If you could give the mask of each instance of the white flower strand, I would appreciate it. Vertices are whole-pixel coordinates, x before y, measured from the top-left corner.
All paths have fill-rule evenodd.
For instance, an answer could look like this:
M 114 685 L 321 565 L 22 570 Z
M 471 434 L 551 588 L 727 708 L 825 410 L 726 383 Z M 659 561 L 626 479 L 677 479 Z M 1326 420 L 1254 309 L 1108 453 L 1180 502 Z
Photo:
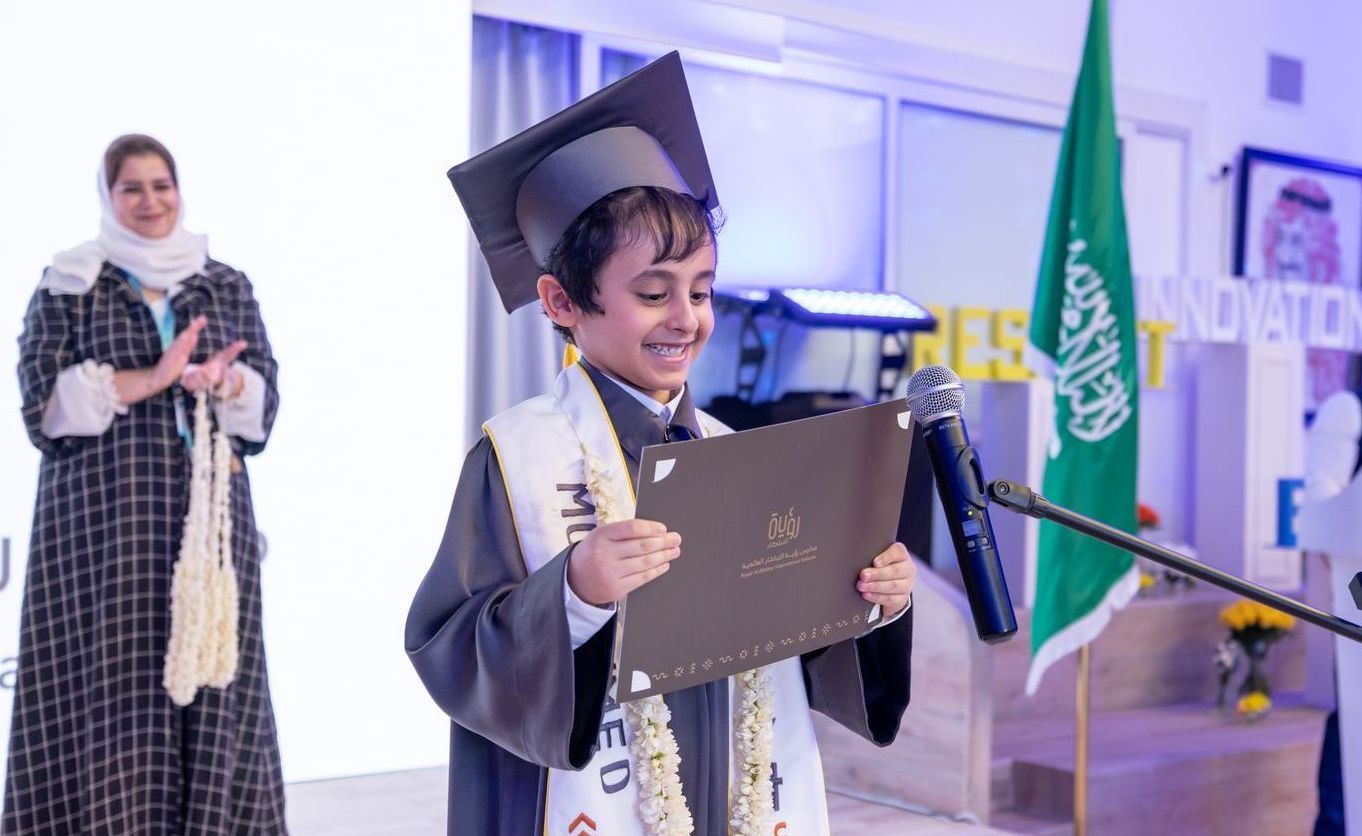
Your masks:
M 204 671 L 206 684 L 220 688 L 226 687 L 234 679 L 238 660 L 238 644 L 237 621 L 239 605 L 237 579 L 233 562 L 231 501 L 230 497 L 232 449 L 227 435 L 219 429 L 214 438 L 213 524 L 209 534 L 210 583 L 208 599 L 213 611 L 212 620 L 207 626 L 211 638 L 205 649 Z
M 740 781 L 739 790 L 732 803 L 730 824 L 732 836 L 757 836 L 768 833 L 767 823 L 772 809 L 771 769 L 773 736 L 773 687 L 769 673 L 765 667 L 743 672 L 737 677 L 740 687 L 740 720 L 734 734 Z
M 679 777 L 679 749 L 669 725 L 671 713 L 661 696 L 652 696 L 625 704 L 624 709 L 631 733 L 630 752 L 633 757 L 633 770 L 639 781 L 639 813 L 650 836 L 687 836 L 695 830 Z M 603 463 L 583 446 L 586 486 L 595 507 L 596 522 L 601 525 L 620 520 L 621 516 L 607 480 Z
M 659 696 L 651 696 L 624 705 L 631 734 L 630 749 L 635 773 L 639 781 L 639 812 L 647 831 L 655 836 L 686 836 L 695 830 L 679 775 L 679 749 L 669 725 L 671 713 L 663 698 Z
M 238 591 L 231 550 L 231 446 L 224 432 L 212 434 L 208 411 L 209 395 L 200 392 L 196 398 L 188 510 L 184 522 L 179 555 L 173 573 L 171 595 L 171 630 L 164 663 L 163 686 L 175 704 L 185 706 L 192 703 L 200 686 L 224 687 L 234 679 L 238 653 L 237 622 Z
M 200 395 L 194 411 L 194 442 L 191 453 L 191 473 L 188 510 L 184 521 L 179 556 L 174 567 L 171 596 L 171 630 L 164 665 L 163 684 L 175 705 L 186 706 L 192 702 L 199 686 L 200 650 L 205 643 L 207 615 L 206 586 L 211 474 L 207 399 Z
M 650 836 L 686 836 L 694 832 L 694 824 L 679 776 L 680 752 L 669 725 L 672 713 L 661 696 L 652 696 L 623 705 L 631 734 L 629 747 L 639 785 L 639 813 Z M 741 691 L 740 719 L 734 731 L 741 780 L 739 793 L 730 812 L 734 834 L 741 836 L 764 834 L 772 805 L 771 769 L 773 732 L 773 687 L 769 673 L 765 667 L 742 673 L 738 678 Z M 598 525 L 620 520 L 618 507 L 607 480 L 603 463 L 583 446 L 586 487 L 595 507 Z

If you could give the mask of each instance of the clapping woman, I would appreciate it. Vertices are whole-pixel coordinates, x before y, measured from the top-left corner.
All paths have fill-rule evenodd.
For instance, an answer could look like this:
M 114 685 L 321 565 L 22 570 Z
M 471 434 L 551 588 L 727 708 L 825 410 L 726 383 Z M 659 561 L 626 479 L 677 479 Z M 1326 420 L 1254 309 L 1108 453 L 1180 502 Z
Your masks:
M 277 409 L 276 367 L 251 285 L 243 273 L 208 256 L 206 239 L 183 229 L 176 163 L 161 142 L 130 134 L 114 141 L 105 153 L 98 183 L 103 210 L 97 239 L 56 255 L 31 300 L 20 342 L 19 379 L 25 428 L 42 457 L 23 603 L 19 666 L 4 791 L 3 832 L 21 834 L 284 834 L 282 780 L 262 642 L 259 555 L 245 457 L 263 450 Z M 189 505 L 197 399 L 201 395 L 211 403 L 210 417 L 199 416 L 199 430 L 210 424 L 223 435 L 222 546 L 223 562 L 235 573 L 234 612 L 220 620 L 232 640 L 234 666 L 219 683 L 171 696 L 165 667 L 172 623 L 172 583 Z

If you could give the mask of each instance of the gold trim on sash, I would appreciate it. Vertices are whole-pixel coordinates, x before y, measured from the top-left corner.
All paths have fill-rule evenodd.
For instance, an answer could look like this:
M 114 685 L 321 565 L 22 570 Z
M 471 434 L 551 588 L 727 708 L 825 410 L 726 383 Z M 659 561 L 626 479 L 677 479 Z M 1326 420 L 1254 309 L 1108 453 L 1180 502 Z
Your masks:
M 504 461 L 495 436 L 488 424 L 484 423 L 482 429 L 492 445 L 496 456 L 498 467 L 503 483 L 503 490 L 506 495 L 508 505 L 510 509 L 517 539 L 517 545 L 528 575 L 530 569 L 526 559 L 524 546 L 520 538 L 520 525 L 516 514 L 514 501 L 511 495 L 510 483 L 506 473 Z
M 598 389 L 585 368 L 578 362 L 572 368 L 579 372 L 594 396 L 596 404 L 600 407 L 602 420 L 609 431 L 619 458 L 620 472 L 625 475 L 625 483 L 629 490 L 631 502 L 636 504 L 636 495 L 632 481 L 628 479 L 628 472 L 627 461 L 612 421 Z M 574 430 L 578 430 L 579 440 L 582 434 L 574 422 Z M 568 415 L 571 423 L 572 415 L 568 410 Z

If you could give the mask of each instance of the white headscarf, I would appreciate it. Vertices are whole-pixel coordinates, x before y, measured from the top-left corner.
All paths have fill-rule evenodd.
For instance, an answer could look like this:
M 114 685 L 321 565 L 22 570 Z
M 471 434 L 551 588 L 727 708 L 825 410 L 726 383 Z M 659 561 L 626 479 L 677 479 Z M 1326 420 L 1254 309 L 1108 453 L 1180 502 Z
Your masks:
M 103 164 L 100 164 L 97 182 L 101 205 L 100 231 L 97 238 L 55 255 L 39 286 L 55 294 L 82 295 L 90 290 L 99 274 L 103 262 L 108 261 L 132 274 L 143 286 L 156 290 L 165 291 L 205 269 L 207 257 L 207 236 L 187 232 L 182 223 L 183 199 L 180 203 L 180 216 L 169 236 L 157 239 L 146 238 L 121 225 L 115 217 L 111 194 Z

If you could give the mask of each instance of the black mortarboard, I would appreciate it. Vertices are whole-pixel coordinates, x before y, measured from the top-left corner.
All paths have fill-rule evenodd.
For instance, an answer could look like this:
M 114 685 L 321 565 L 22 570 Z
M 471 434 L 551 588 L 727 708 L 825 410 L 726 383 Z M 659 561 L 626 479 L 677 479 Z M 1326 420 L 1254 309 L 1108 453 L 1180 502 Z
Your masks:
M 508 313 L 538 298 L 536 284 L 551 250 L 576 217 L 601 198 L 617 190 L 635 186 L 657 186 L 692 195 L 711 209 L 717 206 L 717 197 L 679 55 L 674 51 L 536 125 L 451 169 L 448 173 L 490 267 L 492 278 Z

